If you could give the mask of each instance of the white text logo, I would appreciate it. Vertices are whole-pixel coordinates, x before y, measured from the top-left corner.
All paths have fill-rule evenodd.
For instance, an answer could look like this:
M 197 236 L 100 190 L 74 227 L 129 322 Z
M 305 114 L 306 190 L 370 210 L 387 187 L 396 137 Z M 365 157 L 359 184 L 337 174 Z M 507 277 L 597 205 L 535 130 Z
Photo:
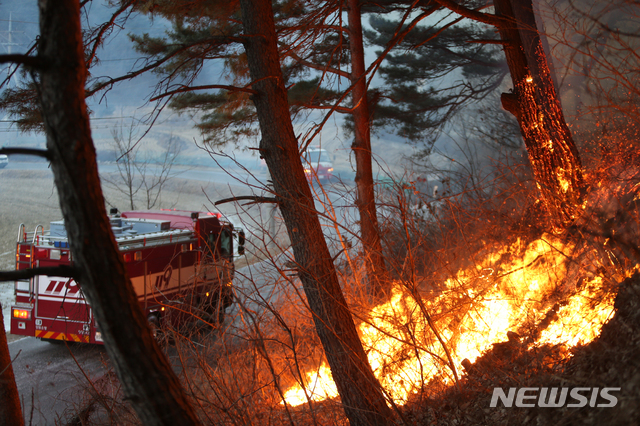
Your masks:
M 592 407 L 615 407 L 618 400 L 611 392 L 619 392 L 621 388 L 606 387 L 604 388 L 576 387 L 571 389 L 567 388 L 526 387 L 524 388 L 509 388 L 506 394 L 502 388 L 494 388 L 492 397 L 490 407 L 497 407 L 499 400 L 504 407 L 541 407 L 561 407 L 576 408 L 588 406 Z

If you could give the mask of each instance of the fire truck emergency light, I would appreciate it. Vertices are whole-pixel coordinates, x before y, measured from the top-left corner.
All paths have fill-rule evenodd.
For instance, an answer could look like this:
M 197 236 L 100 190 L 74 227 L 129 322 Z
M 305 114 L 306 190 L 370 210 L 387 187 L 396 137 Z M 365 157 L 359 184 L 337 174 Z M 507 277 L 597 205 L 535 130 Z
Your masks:
M 26 309 L 13 309 L 13 317 L 16 318 L 29 320 L 30 318 L 31 311 Z

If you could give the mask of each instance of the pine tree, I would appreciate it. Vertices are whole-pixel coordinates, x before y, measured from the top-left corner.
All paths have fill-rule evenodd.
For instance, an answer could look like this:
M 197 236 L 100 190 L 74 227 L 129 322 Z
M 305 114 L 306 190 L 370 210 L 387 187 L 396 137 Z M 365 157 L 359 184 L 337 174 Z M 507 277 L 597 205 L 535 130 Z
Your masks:
M 379 128 L 395 128 L 398 135 L 412 141 L 425 143 L 424 152 L 428 154 L 430 145 L 437 136 L 439 129 L 448 122 L 450 118 L 464 106 L 481 100 L 498 88 L 509 71 L 497 45 L 497 40 L 494 31 L 488 26 L 450 19 L 434 22 L 435 18 L 426 23 L 422 22 L 410 30 L 394 50 L 388 53 L 379 71 L 386 84 L 369 95 L 376 99 L 373 125 Z M 372 14 L 369 20 L 372 30 L 365 32 L 369 43 L 384 48 L 394 37 L 400 22 Z
M 580 157 L 563 115 L 559 100 L 551 78 L 546 56 L 539 37 L 531 0 L 495 0 L 495 14 L 489 14 L 467 8 L 452 0 L 435 0 L 441 5 L 467 18 L 493 26 L 498 30 L 514 86 L 513 91 L 502 95 L 502 104 L 504 109 L 512 113 L 518 120 L 536 183 L 540 192 L 542 202 L 550 218 L 552 226 L 565 227 L 576 218 L 585 190 Z
M 256 106 L 261 132 L 260 150 L 272 175 L 276 198 L 288 229 L 297 266 L 310 309 L 347 416 L 351 425 L 383 425 L 392 423 L 392 414 L 386 403 L 380 386 L 373 374 L 361 344 L 350 312 L 341 290 L 336 271 L 324 239 L 318 217 L 314 212 L 312 195 L 305 176 L 299 155 L 298 144 L 289 114 L 289 106 L 280 63 L 274 22 L 272 16 L 270 0 L 241 0 L 242 12 L 242 21 L 248 37 L 245 45 L 250 73 L 253 80 L 252 88 L 257 91 L 253 99 Z
M 117 247 L 105 209 L 85 98 L 85 82 L 87 74 L 84 48 L 81 35 L 80 9 L 78 0 L 59 0 L 55 2 L 40 0 L 40 39 L 36 56 L 17 55 L 9 60 L 32 68 L 38 75 L 38 97 L 47 139 L 47 149 L 38 153 L 50 161 L 74 261 L 69 274 L 79 282 L 100 327 L 107 351 L 127 397 L 142 422 L 149 425 L 195 425 L 200 423 L 169 363 L 152 336 Z M 39 274 L 35 269 L 32 276 Z

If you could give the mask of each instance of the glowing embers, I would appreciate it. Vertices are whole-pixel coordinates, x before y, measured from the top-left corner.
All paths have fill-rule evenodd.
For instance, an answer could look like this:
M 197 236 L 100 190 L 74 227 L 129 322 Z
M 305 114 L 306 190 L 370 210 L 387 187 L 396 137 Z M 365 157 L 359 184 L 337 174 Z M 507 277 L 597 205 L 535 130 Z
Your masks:
M 567 261 L 574 248 L 545 236 L 526 245 L 519 240 L 512 244 L 487 255 L 476 265 L 460 271 L 437 288 L 420 287 L 421 299 L 416 299 L 417 288 L 397 283 L 388 302 L 372 309 L 359 327 L 359 333 L 373 371 L 389 397 L 397 404 L 404 404 L 411 396 L 432 385 L 452 385 L 455 381 L 452 367 L 460 377 L 462 360 L 473 362 L 496 343 L 508 341 L 507 333 L 511 331 L 527 337 L 529 346 L 550 345 L 563 345 L 568 348 L 589 342 L 595 338 L 613 311 L 613 296 L 602 291 L 602 278 L 579 269 L 580 279 L 567 277 Z M 319 370 L 306 374 L 307 396 L 301 387 L 295 386 L 284 393 L 287 403 L 294 406 L 305 403 L 307 399 L 320 400 L 336 396 L 337 392 L 328 368 L 324 363 Z

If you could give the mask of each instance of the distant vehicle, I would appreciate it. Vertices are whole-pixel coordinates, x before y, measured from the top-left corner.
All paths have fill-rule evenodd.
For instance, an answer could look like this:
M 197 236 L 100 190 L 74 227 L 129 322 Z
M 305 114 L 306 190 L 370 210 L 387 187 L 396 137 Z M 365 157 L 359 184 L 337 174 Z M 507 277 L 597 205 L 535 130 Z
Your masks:
M 1 169 L 5 168 L 8 164 L 9 160 L 7 155 L 0 155 L 0 169 Z
M 333 176 L 333 166 L 330 157 L 326 150 L 318 148 L 308 148 L 304 156 L 304 161 L 305 173 L 309 181 L 311 181 L 315 178 L 321 182 L 328 182 Z

